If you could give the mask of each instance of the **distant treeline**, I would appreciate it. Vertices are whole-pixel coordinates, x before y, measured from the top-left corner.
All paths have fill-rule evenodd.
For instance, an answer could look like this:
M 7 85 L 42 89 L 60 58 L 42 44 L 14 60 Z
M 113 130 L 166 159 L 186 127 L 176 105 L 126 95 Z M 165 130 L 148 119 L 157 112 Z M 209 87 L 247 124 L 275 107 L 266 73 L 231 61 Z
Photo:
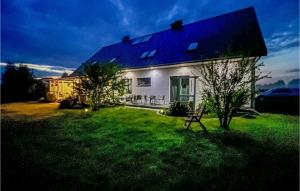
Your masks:
M 36 80 L 33 75 L 32 71 L 26 66 L 24 65 L 16 66 L 12 63 L 8 63 L 5 68 L 3 73 L 0 75 L 2 76 L 1 81 L 1 101 L 2 103 L 9 102 L 26 101 L 33 100 L 37 100 L 42 97 L 45 97 L 46 93 L 46 88 L 44 84 L 41 80 Z
M 286 84 L 283 80 L 278 80 L 278 81 L 273 83 L 260 85 L 261 84 L 257 85 L 256 84 L 256 88 L 259 90 L 263 90 L 277 88 L 299 88 L 299 84 L 300 80 L 298 79 L 294 79 L 290 81 Z

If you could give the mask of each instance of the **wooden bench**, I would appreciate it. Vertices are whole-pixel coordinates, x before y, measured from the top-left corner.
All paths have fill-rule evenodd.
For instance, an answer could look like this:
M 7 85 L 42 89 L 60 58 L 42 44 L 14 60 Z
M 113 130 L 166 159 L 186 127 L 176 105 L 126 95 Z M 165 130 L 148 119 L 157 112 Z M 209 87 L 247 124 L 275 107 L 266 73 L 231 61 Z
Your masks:
M 204 113 L 205 108 L 205 104 L 202 105 L 198 108 L 194 111 L 196 112 L 188 112 L 188 116 L 185 119 L 184 129 L 185 128 L 189 129 L 189 128 L 192 122 L 198 122 L 200 126 L 204 131 L 206 133 L 207 133 L 207 129 L 206 128 L 201 122 L 202 121 L 200 121 Z

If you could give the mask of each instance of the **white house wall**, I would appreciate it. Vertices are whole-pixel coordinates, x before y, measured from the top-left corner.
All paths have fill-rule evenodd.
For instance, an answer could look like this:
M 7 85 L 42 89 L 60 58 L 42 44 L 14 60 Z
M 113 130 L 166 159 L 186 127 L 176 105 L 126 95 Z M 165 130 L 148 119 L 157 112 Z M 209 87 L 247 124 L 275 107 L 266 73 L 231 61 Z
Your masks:
M 152 95 L 157 96 L 161 96 L 166 95 L 166 104 L 168 104 L 170 100 L 170 77 L 175 76 L 198 76 L 197 68 L 201 65 L 197 65 L 195 66 L 184 66 L 168 68 L 153 68 L 128 71 L 125 72 L 124 75 L 125 78 L 132 79 L 132 94 L 139 95 L 145 95 L 149 96 Z M 137 87 L 137 78 L 151 78 L 151 86 L 147 87 Z M 196 103 L 200 102 L 200 94 L 199 96 L 200 84 L 196 79 Z M 193 79 L 190 79 L 190 94 L 194 94 L 194 88 Z

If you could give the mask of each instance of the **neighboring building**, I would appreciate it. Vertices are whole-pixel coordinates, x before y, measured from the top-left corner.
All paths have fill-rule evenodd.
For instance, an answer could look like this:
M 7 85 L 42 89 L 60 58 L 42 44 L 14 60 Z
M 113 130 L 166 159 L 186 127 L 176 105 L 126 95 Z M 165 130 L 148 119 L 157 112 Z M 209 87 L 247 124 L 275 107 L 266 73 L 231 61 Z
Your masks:
M 89 59 L 85 63 L 100 62 L 118 62 L 124 69 L 124 76 L 127 80 L 127 89 L 128 95 L 153 96 L 164 98 L 165 104 L 175 101 L 192 101 L 197 104 L 200 100 L 201 86 L 197 81 L 197 68 L 211 60 L 221 60 L 223 55 L 229 52 L 236 60 L 242 52 L 253 58 L 267 55 L 267 50 L 264 41 L 255 13 L 254 8 L 251 7 L 230 13 L 185 25 L 180 21 L 173 23 L 170 29 L 133 39 L 123 38 L 121 42 L 103 48 Z M 83 64 L 70 76 L 74 77 L 78 76 L 83 69 Z
M 54 101 L 60 101 L 67 98 L 71 97 L 75 97 L 74 96 L 76 85 L 79 81 L 79 79 L 75 77 L 66 77 L 64 78 L 59 78 L 51 79 L 49 80 L 48 91 L 47 96 L 49 100 Z

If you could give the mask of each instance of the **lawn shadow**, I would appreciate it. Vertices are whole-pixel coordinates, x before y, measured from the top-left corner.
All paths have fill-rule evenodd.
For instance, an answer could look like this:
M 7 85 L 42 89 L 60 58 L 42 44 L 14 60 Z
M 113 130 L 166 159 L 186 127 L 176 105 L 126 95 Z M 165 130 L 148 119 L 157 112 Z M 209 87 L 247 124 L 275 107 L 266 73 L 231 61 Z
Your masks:
M 283 148 L 279 145 L 275 143 L 272 139 L 268 138 L 262 140 L 258 140 L 245 133 L 234 131 L 227 132 L 217 131 L 210 132 L 206 134 L 202 132 L 194 132 L 186 129 L 177 130 L 177 133 L 185 137 L 181 152 L 185 153 L 193 152 L 193 147 L 203 151 L 200 152 L 205 152 L 205 148 L 195 144 L 195 142 L 205 142 L 205 140 L 215 145 L 220 153 L 220 157 L 222 161 L 218 167 L 209 169 L 209 168 L 198 165 L 199 171 L 204 171 L 208 173 L 206 176 L 198 177 L 202 179 L 193 179 L 187 174 L 188 179 L 183 178 L 183 182 L 176 186 L 180 188 L 181 185 L 189 185 L 189 190 L 275 190 L 298 190 L 299 186 L 299 150 L 294 148 Z M 187 165 L 190 161 L 191 157 L 184 159 Z M 214 169 L 214 173 L 208 172 Z M 207 156 L 208 161 L 210 156 Z

